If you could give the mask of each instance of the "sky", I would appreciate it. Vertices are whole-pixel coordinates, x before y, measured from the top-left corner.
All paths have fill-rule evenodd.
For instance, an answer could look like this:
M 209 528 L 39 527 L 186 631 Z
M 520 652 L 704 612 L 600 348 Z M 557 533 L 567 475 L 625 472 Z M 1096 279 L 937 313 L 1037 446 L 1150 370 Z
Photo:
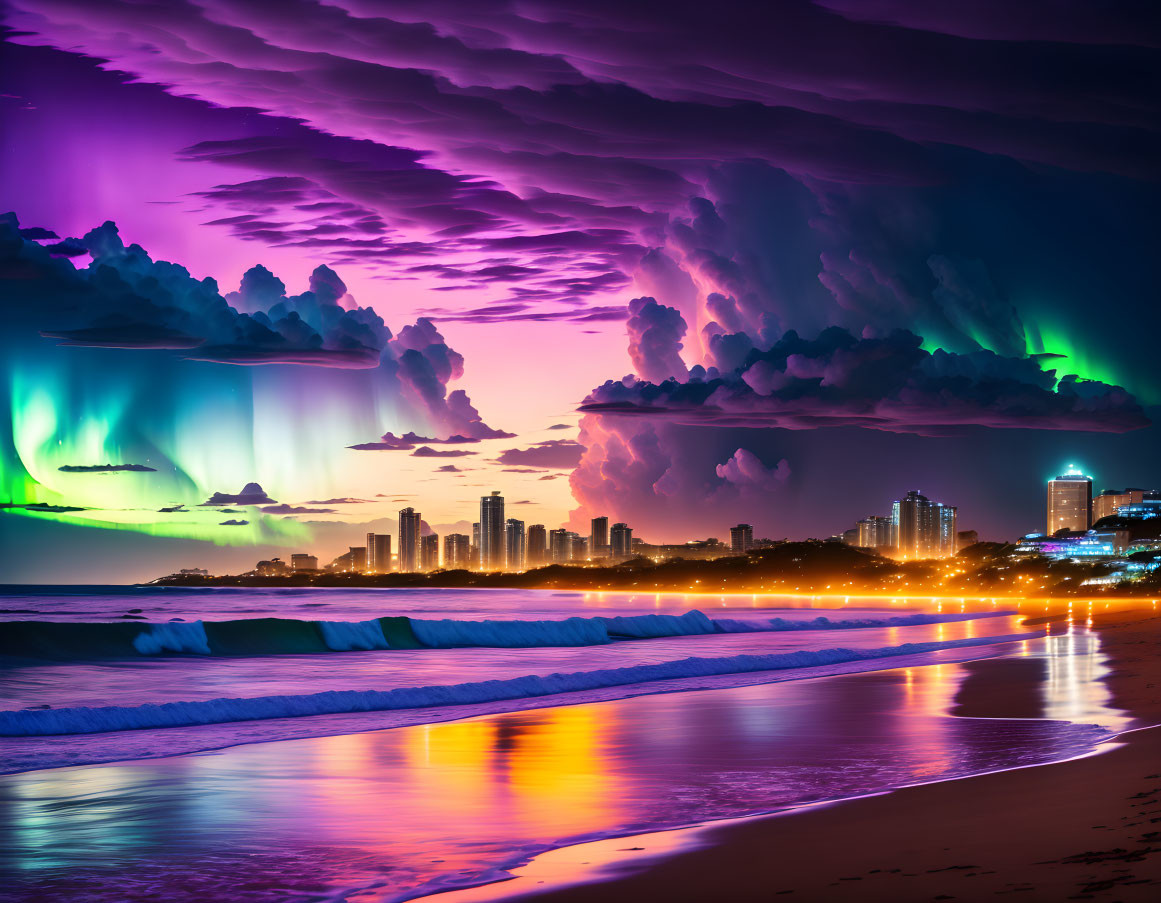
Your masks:
M 588 518 L 603 513 L 653 542 L 721 536 L 742 520 L 767 537 L 831 536 L 913 488 L 959 509 L 960 527 L 1007 539 L 1042 527 L 1045 479 L 1076 463 L 1102 488 L 1161 485 L 1157 351 L 1161 322 L 1156 276 L 1161 15 L 1151 3 L 787 1 L 756 13 L 752 4 L 189 0 L 162 3 L 7 0 L 0 70 L 0 277 L 4 285 L 0 430 L 2 581 L 123 583 L 197 565 L 226 573 L 271 555 L 312 550 L 328 561 L 369 531 L 392 532 L 398 508 L 413 505 L 436 532 L 469 532 L 481 494 L 502 490 L 512 517 L 587 532 Z

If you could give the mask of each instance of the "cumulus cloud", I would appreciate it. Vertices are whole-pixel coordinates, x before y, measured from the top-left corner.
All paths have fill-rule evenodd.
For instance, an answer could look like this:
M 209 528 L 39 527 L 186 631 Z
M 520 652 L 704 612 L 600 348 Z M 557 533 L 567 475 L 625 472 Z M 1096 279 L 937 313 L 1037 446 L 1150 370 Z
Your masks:
M 576 466 L 584 450 L 581 444 L 572 440 L 547 440 L 535 444 L 528 448 L 515 448 L 503 450 L 496 460 L 500 464 L 519 465 L 525 468 L 566 469 Z
M 744 448 L 739 448 L 728 460 L 715 468 L 716 476 L 742 490 L 754 490 L 762 492 L 771 492 L 781 487 L 790 475 L 790 468 L 787 459 L 781 459 L 774 467 L 766 467 L 754 453 Z
M 129 463 L 125 464 L 83 465 L 63 465 L 58 467 L 58 471 L 73 473 L 131 472 L 156 472 L 156 468 L 138 464 Z
M 323 265 L 311 272 L 308 291 L 287 296 L 283 282 L 260 266 L 246 272 L 240 289 L 230 297 L 251 311 L 243 314 L 229 304 L 212 279 L 195 279 L 180 265 L 152 259 L 138 244 L 125 245 L 114 223 L 108 222 L 80 238 L 92 260 L 84 270 L 51 255 L 48 250 L 21 236 L 15 214 L 0 216 L 0 274 L 11 287 L 12 315 L 28 322 L 41 334 L 65 345 L 170 351 L 188 359 L 240 365 L 296 364 L 329 368 L 374 370 L 378 390 L 400 403 L 439 433 L 432 438 L 406 432 L 400 440 L 387 433 L 381 442 L 413 447 L 416 442 L 465 442 L 512 435 L 487 425 L 463 389 L 449 390 L 448 383 L 464 375 L 463 357 L 449 347 L 431 319 L 421 318 L 394 335 L 374 310 L 357 306 L 337 272 Z
M 688 372 L 680 353 L 683 347 L 681 340 L 686 331 L 686 324 L 677 309 L 659 304 L 654 298 L 642 297 L 631 300 L 629 304 L 629 318 L 626 325 L 629 338 L 629 354 L 638 375 L 645 379 L 658 382 L 670 378 L 684 379 Z
M 810 341 L 790 330 L 766 351 L 752 350 L 741 367 L 725 373 L 696 367 L 685 382 L 670 380 L 659 384 L 628 377 L 597 388 L 581 407 L 582 412 L 649 417 L 690 424 L 808 429 L 841 425 L 936 436 L 969 426 L 1122 432 L 1143 427 L 1149 422 L 1137 401 L 1120 387 L 1068 377 L 1060 380 L 1032 359 L 1003 357 L 986 351 L 960 355 L 922 350 L 920 337 L 904 330 L 858 338 L 834 326 Z
M 242 505 L 246 506 L 255 505 L 272 505 L 277 504 L 276 500 L 270 498 L 262 487 L 257 483 L 252 482 L 246 484 L 240 492 L 232 493 L 215 492 L 207 501 L 203 502 L 202 506 Z

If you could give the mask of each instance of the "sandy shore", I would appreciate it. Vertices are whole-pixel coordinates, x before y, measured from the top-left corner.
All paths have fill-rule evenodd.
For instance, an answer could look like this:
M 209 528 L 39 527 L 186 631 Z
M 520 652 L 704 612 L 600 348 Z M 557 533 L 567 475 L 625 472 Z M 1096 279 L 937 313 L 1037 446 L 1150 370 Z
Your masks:
M 1124 734 L 1097 755 L 1071 761 L 898 790 L 887 794 L 763 818 L 593 844 L 549 854 L 480 896 L 562 901 L 659 900 L 849 900 L 882 901 L 989 900 L 1001 895 L 1034 901 L 1079 900 L 1133 901 L 1161 899 L 1161 726 L 1161 671 L 1161 620 L 1150 610 L 1099 617 L 1095 623 L 1114 672 L 1106 679 L 1116 706 L 1131 714 L 1138 729 Z M 965 682 L 956 714 L 980 717 L 1028 717 L 1037 704 L 1021 662 L 1001 660 L 974 664 L 974 679 Z

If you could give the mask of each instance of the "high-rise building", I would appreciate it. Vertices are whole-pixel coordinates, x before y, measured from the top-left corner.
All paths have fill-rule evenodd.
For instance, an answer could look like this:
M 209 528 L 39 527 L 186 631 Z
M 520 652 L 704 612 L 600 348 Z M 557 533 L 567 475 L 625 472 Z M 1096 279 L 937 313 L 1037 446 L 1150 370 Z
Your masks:
M 443 568 L 448 569 L 466 569 L 470 567 L 470 538 L 465 534 L 454 533 L 445 535 L 444 545 Z
M 632 553 L 632 530 L 626 523 L 616 523 L 611 527 L 610 536 L 611 554 L 613 558 L 623 558 L 630 557 Z
M 1144 501 L 1146 497 L 1152 494 L 1149 490 L 1134 488 L 1128 488 L 1124 490 L 1113 490 L 1107 489 L 1092 500 L 1092 522 L 1095 523 L 1103 517 L 1115 516 L 1120 508 L 1131 505 L 1139 504 Z
M 893 548 L 896 544 L 893 527 L 892 518 L 883 516 L 869 516 L 857 522 L 858 535 L 857 546 L 878 550 Z
M 1046 533 L 1051 536 L 1062 530 L 1077 532 L 1086 532 L 1091 525 L 1092 499 L 1092 479 L 1070 464 L 1068 472 L 1048 481 L 1047 490 L 1047 526 Z
M 295 553 L 291 555 L 291 571 L 305 571 L 318 569 L 318 560 L 316 556 L 305 553 Z
M 608 556 L 609 538 L 608 540 L 609 520 L 606 516 L 592 518 L 588 549 L 588 557 L 595 559 Z
M 335 558 L 329 566 L 328 570 L 346 573 L 363 573 L 366 568 L 366 547 L 349 547 L 349 551 Z
M 554 563 L 563 563 L 571 560 L 572 546 L 569 531 L 562 528 L 548 531 L 548 538 L 550 559 Z
M 911 490 L 903 499 L 895 501 L 892 511 L 892 531 L 898 556 L 904 559 L 923 559 L 952 556 L 956 551 L 956 508 L 932 501 L 916 490 Z
M 749 524 L 739 524 L 730 528 L 731 551 L 737 554 L 743 554 L 749 551 L 753 545 L 753 527 Z
M 419 550 L 422 519 L 421 514 L 410 507 L 400 510 L 398 518 L 399 525 L 398 532 L 399 541 L 398 558 L 398 570 L 405 573 L 416 572 L 419 568 Z
M 472 525 L 472 533 L 470 553 L 470 567 L 477 570 L 480 569 L 480 523 L 475 521 Z
M 542 566 L 548 562 L 548 554 L 547 533 L 544 525 L 540 524 L 529 525 L 527 530 L 526 547 L 526 567 L 531 568 Z
M 437 570 L 439 566 L 439 536 L 432 533 L 420 537 L 419 560 L 419 570 L 426 572 Z
M 584 561 L 588 556 L 588 539 L 574 532 L 569 532 L 569 539 L 571 546 L 570 558 L 574 561 Z
M 367 533 L 367 572 L 373 574 L 383 574 L 391 571 L 391 536 L 387 534 Z
M 502 570 L 505 566 L 505 511 L 504 500 L 499 491 L 494 491 L 488 496 L 482 497 L 480 501 L 480 533 L 479 542 L 481 570 L 488 571 Z
M 937 503 L 939 536 L 938 541 L 938 557 L 952 557 L 958 552 L 957 531 L 957 507 Z
M 523 521 L 516 519 L 507 519 L 505 523 L 505 538 L 507 570 L 520 571 L 525 570 L 525 546 L 526 542 L 525 525 Z

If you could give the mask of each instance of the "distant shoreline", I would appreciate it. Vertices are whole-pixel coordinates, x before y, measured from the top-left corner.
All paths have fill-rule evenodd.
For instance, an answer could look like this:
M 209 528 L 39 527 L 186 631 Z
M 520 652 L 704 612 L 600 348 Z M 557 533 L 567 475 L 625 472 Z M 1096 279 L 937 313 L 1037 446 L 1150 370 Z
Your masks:
M 379 574 L 312 572 L 273 576 L 249 574 L 223 576 L 173 575 L 153 581 L 144 586 L 221 587 L 467 588 L 553 589 L 598 592 L 726 593 L 802 595 L 916 595 L 990 598 L 1161 598 L 1161 569 L 1135 581 L 1096 585 L 1085 582 L 1105 575 L 1101 565 L 1011 555 L 1010 547 L 982 543 L 952 559 L 903 562 L 884 558 L 868 551 L 834 543 L 807 541 L 782 545 L 745 554 L 711 559 L 634 559 L 607 566 L 556 564 L 521 572 L 477 572 L 465 570 Z

